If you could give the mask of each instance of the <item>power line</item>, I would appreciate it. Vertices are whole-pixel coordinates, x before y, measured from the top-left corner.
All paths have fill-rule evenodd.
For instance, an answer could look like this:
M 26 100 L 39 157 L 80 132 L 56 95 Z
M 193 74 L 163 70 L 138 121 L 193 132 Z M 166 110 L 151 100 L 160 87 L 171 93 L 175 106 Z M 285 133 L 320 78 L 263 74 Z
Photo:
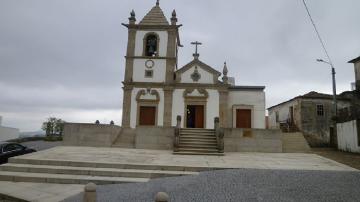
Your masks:
M 332 61 L 325 46 L 325 44 L 321 37 L 320 33 L 319 32 L 311 15 L 307 5 L 305 1 L 306 0 L 302 0 L 302 1 L 304 5 L 311 22 L 313 26 L 319 40 L 325 53 L 330 64 L 333 65 Z

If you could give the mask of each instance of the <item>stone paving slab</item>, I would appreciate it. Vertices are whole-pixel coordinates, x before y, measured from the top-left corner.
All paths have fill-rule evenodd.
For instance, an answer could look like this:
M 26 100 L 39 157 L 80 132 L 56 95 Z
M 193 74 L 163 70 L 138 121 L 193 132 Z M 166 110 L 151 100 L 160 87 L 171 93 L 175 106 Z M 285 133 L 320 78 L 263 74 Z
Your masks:
M 315 154 L 291 153 L 248 153 L 228 152 L 223 156 L 204 156 L 182 155 L 173 155 L 171 150 L 150 150 L 136 149 L 114 148 L 84 147 L 79 147 L 59 146 L 47 150 L 29 154 L 23 156 L 15 157 L 15 159 L 46 160 L 89 162 L 122 164 L 153 165 L 158 165 L 200 167 L 209 168 L 213 167 L 220 168 L 245 168 L 268 169 L 304 170 L 320 170 L 343 171 L 359 171 L 355 169 Z
M 36 183 L 20 182 L 10 182 L 0 181 L 0 193 L 14 198 L 23 200 L 27 201 L 48 202 L 56 202 L 64 200 L 64 199 L 82 192 L 84 189 L 84 185 L 66 184 L 67 185 L 59 184 Z

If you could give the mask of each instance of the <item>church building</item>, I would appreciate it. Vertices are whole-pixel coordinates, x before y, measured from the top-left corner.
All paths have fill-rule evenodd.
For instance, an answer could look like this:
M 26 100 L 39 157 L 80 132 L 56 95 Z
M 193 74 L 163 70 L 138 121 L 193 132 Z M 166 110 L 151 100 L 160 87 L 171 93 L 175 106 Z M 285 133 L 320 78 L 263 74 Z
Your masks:
M 135 12 L 131 12 L 128 24 L 123 24 L 128 30 L 128 39 L 126 57 L 124 85 L 122 128 L 135 128 L 142 126 L 173 127 L 177 125 L 177 117 L 181 116 L 181 128 L 195 128 L 214 129 L 214 119 L 218 116 L 221 128 L 265 128 L 265 86 L 236 86 L 233 78 L 228 76 L 226 62 L 223 67 L 211 67 L 201 60 L 196 47 L 202 43 L 196 41 L 192 43 L 196 48 L 192 61 L 182 66 L 177 63 L 181 45 L 179 29 L 182 25 L 177 24 L 178 19 L 174 9 L 169 20 L 165 16 L 157 1 L 155 6 L 147 13 L 143 19 L 137 22 Z M 209 55 L 203 57 L 213 57 Z

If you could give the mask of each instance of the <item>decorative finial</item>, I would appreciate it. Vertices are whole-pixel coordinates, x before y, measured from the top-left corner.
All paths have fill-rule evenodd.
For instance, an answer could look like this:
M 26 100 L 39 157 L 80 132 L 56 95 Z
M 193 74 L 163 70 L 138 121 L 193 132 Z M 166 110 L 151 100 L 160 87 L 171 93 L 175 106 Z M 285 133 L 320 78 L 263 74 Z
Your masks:
M 157 6 L 159 6 L 159 0 L 157 0 L 156 5 Z
M 130 13 L 129 22 L 129 24 L 135 24 L 136 20 L 135 16 L 135 12 L 133 9 Z
M 175 8 L 172 13 L 171 22 L 172 25 L 176 25 L 177 21 L 176 13 Z
M 226 62 L 224 62 L 223 72 L 224 76 L 227 76 L 228 71 Z
M 228 75 L 227 77 L 228 71 L 226 62 L 224 62 L 223 72 L 223 76 L 222 79 L 225 85 L 226 84 L 228 83 Z

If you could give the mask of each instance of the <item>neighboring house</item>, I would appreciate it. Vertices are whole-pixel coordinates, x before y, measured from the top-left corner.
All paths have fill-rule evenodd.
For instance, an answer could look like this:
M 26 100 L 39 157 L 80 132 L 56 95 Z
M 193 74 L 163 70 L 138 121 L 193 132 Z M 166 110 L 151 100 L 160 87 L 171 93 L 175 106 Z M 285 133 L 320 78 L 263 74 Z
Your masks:
M 288 131 L 292 132 L 299 131 L 303 132 L 309 143 L 313 146 L 325 144 L 330 144 L 330 131 L 332 127 L 332 117 L 334 116 L 333 107 L 333 95 L 318 93 L 313 91 L 301 96 L 298 96 L 285 102 L 279 104 L 268 108 L 269 118 L 269 128 L 281 128 L 284 132 Z M 340 95 L 337 95 L 337 102 L 338 108 L 341 108 L 350 106 L 350 99 Z
M 19 136 L 19 129 L 7 127 L 2 126 L 2 118 L 0 115 L 0 142 L 9 140 L 18 138 Z
M 358 57 L 348 62 L 354 64 L 355 74 L 355 90 L 342 93 L 341 95 L 349 99 L 350 99 L 350 106 L 345 108 L 339 109 L 339 112 L 337 120 L 337 139 L 338 147 L 340 150 L 360 153 L 360 57 Z
M 123 24 L 129 31 L 126 59 L 124 86 L 123 111 L 122 126 L 128 128 L 135 128 L 142 126 L 172 127 L 177 125 L 177 117 L 181 116 L 181 128 L 199 128 L 214 129 L 214 118 L 219 117 L 221 127 L 230 128 L 265 128 L 265 97 L 264 86 L 235 86 L 233 78 L 227 76 L 228 70 L 225 63 L 222 69 L 222 73 L 201 61 L 197 49 L 199 42 L 192 42 L 196 47 L 193 60 L 178 69 L 178 63 L 179 47 L 181 47 L 179 29 L 182 25 L 178 25 L 175 10 L 169 22 L 158 4 L 147 13 L 143 19 L 136 23 L 135 12 L 131 13 L 128 24 Z

